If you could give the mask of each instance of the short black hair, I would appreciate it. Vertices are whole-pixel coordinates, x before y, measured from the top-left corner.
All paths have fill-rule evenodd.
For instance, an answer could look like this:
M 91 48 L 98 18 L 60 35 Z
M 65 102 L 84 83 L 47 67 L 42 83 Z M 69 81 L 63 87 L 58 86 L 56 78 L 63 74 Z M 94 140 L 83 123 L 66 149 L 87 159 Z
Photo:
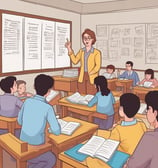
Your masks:
M 132 68 L 133 66 L 133 62 L 131 61 L 127 61 L 126 64 L 130 64 L 131 66 Z
M 52 88 L 54 84 L 54 79 L 50 76 L 43 74 L 41 74 L 37 76 L 34 81 L 34 86 L 37 94 L 43 96 L 48 92 L 48 90 Z
M 146 69 L 145 72 L 145 74 L 150 74 L 151 75 L 151 79 L 154 79 L 154 71 L 151 69 Z
M 140 101 L 139 97 L 132 93 L 127 93 L 123 94 L 120 98 L 120 106 L 124 107 L 123 108 L 123 110 L 127 117 L 130 118 L 134 117 L 138 111 L 140 107 Z
M 158 91 L 151 91 L 147 93 L 145 97 L 145 101 L 147 105 L 147 108 L 148 110 L 150 105 L 153 109 L 154 110 L 152 111 L 157 110 L 158 113 Z M 156 117 L 156 118 L 158 122 L 158 114 Z
M 1 80 L 0 85 L 1 89 L 6 93 L 11 93 L 11 88 L 13 87 L 14 83 L 15 80 L 16 82 L 16 77 L 12 76 L 9 76 Z

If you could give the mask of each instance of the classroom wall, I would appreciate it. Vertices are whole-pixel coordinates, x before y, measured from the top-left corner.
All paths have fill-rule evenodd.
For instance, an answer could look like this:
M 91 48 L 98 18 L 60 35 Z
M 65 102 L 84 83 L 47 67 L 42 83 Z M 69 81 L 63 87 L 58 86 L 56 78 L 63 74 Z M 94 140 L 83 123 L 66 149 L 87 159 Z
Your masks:
M 154 8 L 156 9 L 145 9 L 135 10 L 125 11 L 106 13 L 98 14 L 82 15 L 81 20 L 81 33 L 85 28 L 89 28 L 95 31 L 96 31 L 96 25 L 103 24 L 116 24 L 135 23 L 158 23 L 158 8 Z M 142 69 L 144 70 L 148 68 L 153 68 L 154 70 L 158 70 L 158 65 L 156 64 L 145 64 L 145 57 L 144 59 L 140 58 L 142 59 L 138 59 L 138 61 L 134 62 L 134 68 L 138 69 Z M 117 67 L 121 68 L 125 67 L 125 63 L 127 60 L 125 59 L 123 59 L 116 61 L 114 65 Z M 139 72 L 141 80 L 144 76 L 144 74 L 143 72 Z M 105 66 L 108 64 L 114 63 L 107 60 L 107 62 Z M 157 79 L 158 78 L 158 74 L 156 74 Z M 133 61 L 135 60 L 130 59 Z
M 43 16 L 48 17 L 56 18 L 59 19 L 68 20 L 72 21 L 72 45 L 75 52 L 77 52 L 80 47 L 80 14 L 78 14 L 61 10 L 44 6 L 31 3 L 24 2 L 19 0 L 1 0 L 0 3 L 0 9 L 9 10 L 19 12 L 26 13 Z M 16 75 L 17 79 L 22 79 L 26 81 L 27 83 L 27 90 L 30 90 L 28 91 L 33 92 L 33 80 L 37 73 L 32 73 L 34 74 Z M 45 73 L 48 74 L 52 76 L 55 75 L 59 75 L 63 73 L 60 71 L 56 71 L 54 72 L 49 72 Z

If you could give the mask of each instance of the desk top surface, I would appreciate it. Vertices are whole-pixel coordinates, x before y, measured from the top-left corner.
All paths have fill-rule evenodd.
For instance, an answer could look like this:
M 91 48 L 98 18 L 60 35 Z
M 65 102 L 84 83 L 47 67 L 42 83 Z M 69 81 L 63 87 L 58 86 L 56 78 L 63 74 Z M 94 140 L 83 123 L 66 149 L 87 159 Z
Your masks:
M 57 76 L 51 76 L 55 79 L 53 80 L 59 81 L 63 81 L 67 82 L 74 81 L 78 81 L 78 77 L 64 77 L 61 75 Z
M 132 90 L 136 90 L 149 91 L 158 90 L 158 87 L 152 88 L 151 87 L 149 88 L 141 86 L 136 86 L 132 88 L 134 89 Z
M 84 121 L 74 118 L 70 117 L 69 117 L 62 118 L 66 121 L 67 121 L 71 122 L 69 121 L 79 122 L 81 125 L 71 136 L 62 134 L 58 136 L 57 136 L 53 134 L 49 134 L 49 136 L 50 140 L 56 143 L 57 144 L 61 144 L 65 142 L 78 137 L 79 139 L 80 135 L 82 135 L 88 133 L 90 131 L 94 130 L 95 133 L 96 129 L 97 131 L 98 125 Z
M 119 78 L 116 80 L 122 83 L 132 83 L 134 81 L 131 79 L 119 79 Z

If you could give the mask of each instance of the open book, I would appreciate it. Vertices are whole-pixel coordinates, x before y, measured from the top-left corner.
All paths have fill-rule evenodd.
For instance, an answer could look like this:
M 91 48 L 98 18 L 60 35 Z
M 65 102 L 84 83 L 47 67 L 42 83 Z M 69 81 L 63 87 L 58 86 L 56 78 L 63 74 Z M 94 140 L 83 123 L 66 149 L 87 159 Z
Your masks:
M 152 83 L 153 82 L 145 81 L 143 86 L 149 88 L 151 87 Z
M 85 96 L 80 95 L 80 94 L 81 93 L 77 92 L 72 95 L 67 97 L 67 100 L 73 103 L 79 104 L 88 105 L 88 102 L 95 96 L 88 94 Z
M 59 91 L 51 90 L 49 94 L 46 98 L 47 102 L 51 101 L 52 99 L 56 97 L 59 93 Z
M 80 125 L 80 123 L 76 122 L 68 122 L 64 120 L 60 119 L 58 119 L 58 121 L 61 127 L 61 132 L 62 134 L 71 135 Z
M 145 114 L 147 107 L 148 106 L 144 103 L 142 103 L 141 102 L 140 107 L 137 113 L 140 114 Z
M 119 144 L 119 142 L 114 140 L 106 139 L 105 139 L 102 137 L 96 136 L 92 136 L 92 138 L 84 145 L 78 150 L 78 152 L 89 155 L 89 156 L 98 158 L 106 162 L 109 160 L 117 148 Z

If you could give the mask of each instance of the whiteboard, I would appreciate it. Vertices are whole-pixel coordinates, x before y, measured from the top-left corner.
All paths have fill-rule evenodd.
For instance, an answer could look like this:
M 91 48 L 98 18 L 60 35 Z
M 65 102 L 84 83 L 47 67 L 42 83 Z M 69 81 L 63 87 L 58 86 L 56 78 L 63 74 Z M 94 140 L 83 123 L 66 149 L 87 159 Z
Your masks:
M 28 15 L 24 16 L 16 15 L 8 13 L 2 13 L 2 59 L 1 57 L 2 63 L 2 68 L 1 73 L 19 72 L 23 73 L 24 72 L 42 71 L 57 68 L 71 67 L 70 59 L 67 53 L 65 46 L 66 38 L 71 39 L 71 21 L 63 21 L 55 19 L 53 20 L 49 18 L 49 20 L 43 19 L 43 17 L 28 17 Z

